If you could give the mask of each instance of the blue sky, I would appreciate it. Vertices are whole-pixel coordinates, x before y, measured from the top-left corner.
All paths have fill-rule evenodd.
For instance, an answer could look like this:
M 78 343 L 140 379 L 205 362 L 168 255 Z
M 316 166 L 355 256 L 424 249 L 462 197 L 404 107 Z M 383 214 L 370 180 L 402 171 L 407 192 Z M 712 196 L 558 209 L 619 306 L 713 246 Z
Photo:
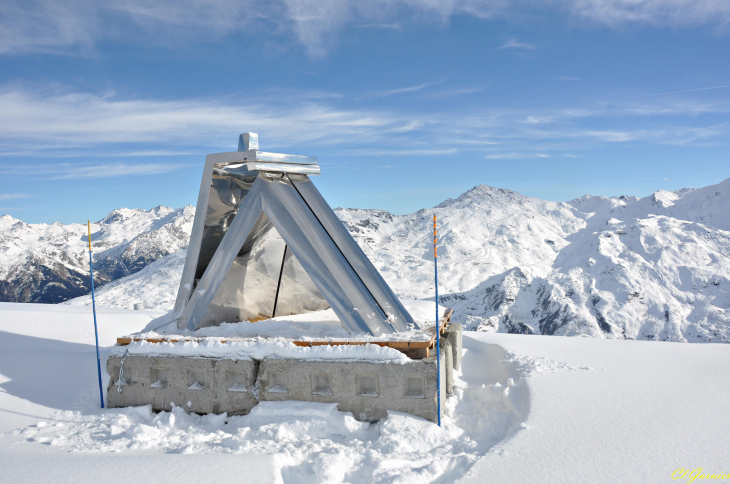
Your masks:
M 9 0 L 0 4 L 0 211 L 30 223 L 97 221 L 115 207 L 148 208 L 161 204 L 176 207 L 195 203 L 205 153 L 235 151 L 239 132 L 258 131 L 262 150 L 319 156 L 323 174 L 314 181 L 332 206 L 379 208 L 403 214 L 434 205 L 481 183 L 545 199 L 566 201 L 586 193 L 609 196 L 625 194 L 643 196 L 658 190 L 706 186 L 730 177 L 730 3 L 725 0 L 457 0 L 438 2 L 427 0 L 285 0 L 274 2 L 214 0 L 147 3 L 135 0 L 107 3 Z

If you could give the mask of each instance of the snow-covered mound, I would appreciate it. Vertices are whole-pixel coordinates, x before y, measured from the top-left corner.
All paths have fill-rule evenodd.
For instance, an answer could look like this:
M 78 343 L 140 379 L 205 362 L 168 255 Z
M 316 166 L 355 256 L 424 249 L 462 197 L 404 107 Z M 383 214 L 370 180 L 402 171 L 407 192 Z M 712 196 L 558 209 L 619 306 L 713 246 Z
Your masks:
M 95 291 L 96 305 L 102 307 L 132 308 L 135 303 L 142 303 L 146 309 L 172 310 L 181 277 L 187 251 L 186 249 L 180 249 L 157 260 L 146 266 L 138 272 L 129 276 L 118 279 L 103 286 Z M 61 303 L 65 305 L 79 305 L 88 306 L 92 304 L 91 295 L 89 294 Z
M 608 338 L 730 343 L 730 178 L 717 185 L 674 192 L 660 191 L 648 197 L 595 197 L 587 195 L 567 203 L 543 201 L 507 190 L 480 186 L 430 209 L 399 217 L 381 210 L 335 209 L 339 217 L 399 296 L 406 299 L 433 298 L 432 217 L 436 213 L 440 225 L 439 270 L 440 304 L 455 308 L 455 319 L 470 329 L 527 334 L 578 335 Z M 184 251 L 161 258 L 153 268 L 98 291 L 100 304 L 123 308 L 140 301 L 150 308 L 169 309 L 173 304 L 183 264 Z M 88 298 L 73 300 L 69 304 L 91 304 Z
M 86 294 L 90 291 L 87 225 L 83 224 L 27 224 L 6 215 L 0 217 L 0 301 L 57 303 Z M 99 285 L 137 272 L 153 261 L 187 246 L 195 210 L 189 206 L 176 210 L 162 206 L 147 211 L 136 209 L 120 209 L 112 211 L 103 219 L 91 225 L 95 272 L 95 283 Z

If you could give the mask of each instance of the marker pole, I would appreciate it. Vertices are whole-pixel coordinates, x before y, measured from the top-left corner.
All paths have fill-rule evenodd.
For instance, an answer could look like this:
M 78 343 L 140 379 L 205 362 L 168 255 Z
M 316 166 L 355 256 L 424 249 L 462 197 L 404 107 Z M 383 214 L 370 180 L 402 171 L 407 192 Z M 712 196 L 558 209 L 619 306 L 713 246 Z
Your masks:
M 91 289 L 92 299 L 92 306 L 93 312 L 96 347 L 96 351 L 98 375 L 101 406 L 101 408 L 104 408 L 104 403 L 102 385 L 102 381 L 100 365 L 100 361 L 98 337 L 97 321 L 95 307 L 95 298 L 93 272 L 93 263 L 91 241 L 90 221 L 87 221 L 88 233 L 89 254 L 90 258 Z
M 441 378 L 440 369 L 440 338 L 439 315 L 438 282 L 437 259 L 437 218 L 435 214 L 433 218 L 434 240 L 434 257 L 435 279 L 435 298 L 436 334 L 436 347 L 437 351 L 436 355 L 437 361 L 437 402 L 438 422 L 438 426 L 441 427 L 441 393 L 440 382 Z

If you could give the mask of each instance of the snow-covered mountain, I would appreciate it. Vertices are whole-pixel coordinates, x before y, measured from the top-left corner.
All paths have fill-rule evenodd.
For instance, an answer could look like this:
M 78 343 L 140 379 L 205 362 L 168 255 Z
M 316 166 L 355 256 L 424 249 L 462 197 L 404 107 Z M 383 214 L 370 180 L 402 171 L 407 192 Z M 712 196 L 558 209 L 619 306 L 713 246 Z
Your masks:
M 87 226 L 83 224 L 27 224 L 7 215 L 0 217 L 0 301 L 56 303 L 86 294 L 90 291 Z M 159 206 L 148 211 L 127 209 L 114 210 L 103 219 L 91 225 L 95 275 L 95 284 L 100 285 L 136 273 L 150 263 L 187 246 L 195 210 L 190 206 L 175 210 L 168 207 Z
M 596 336 L 600 337 L 681 341 L 730 342 L 730 179 L 710 187 L 672 192 L 660 191 L 648 197 L 582 197 L 567 203 L 547 202 L 502 189 L 478 186 L 454 200 L 447 200 L 435 208 L 400 217 L 376 210 L 339 210 L 340 217 L 397 292 L 407 297 L 425 298 L 433 294 L 430 222 L 434 213 L 438 216 L 440 229 L 439 287 L 441 303 L 455 308 L 455 317 L 471 329 L 516 333 Z
M 567 203 L 543 201 L 510 191 L 480 185 L 433 208 L 400 217 L 381 210 L 335 209 L 339 217 L 396 292 L 403 298 L 433 298 L 432 217 L 437 214 L 439 229 L 439 287 L 441 303 L 455 308 L 455 318 L 468 328 L 489 331 L 535 334 L 576 335 L 610 338 L 730 343 L 730 178 L 717 185 L 674 192 L 660 191 L 646 198 L 585 196 Z M 167 255 L 137 274 L 112 283 L 98 291 L 98 302 L 103 305 L 126 307 L 141 301 L 149 308 L 171 309 L 185 257 L 185 250 Z M 72 304 L 91 304 L 88 296 L 68 302 Z

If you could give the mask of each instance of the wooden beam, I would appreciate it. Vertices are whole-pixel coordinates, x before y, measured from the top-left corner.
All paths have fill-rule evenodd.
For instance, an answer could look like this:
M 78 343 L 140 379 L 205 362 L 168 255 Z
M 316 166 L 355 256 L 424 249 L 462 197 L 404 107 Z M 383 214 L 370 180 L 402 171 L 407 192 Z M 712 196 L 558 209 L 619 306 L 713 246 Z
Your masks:
M 398 350 L 404 353 L 411 358 L 417 359 L 428 357 L 430 349 L 435 349 L 436 333 L 435 331 L 430 340 L 422 341 L 300 341 L 296 340 L 290 341 L 295 345 L 301 347 L 325 346 L 358 345 L 374 344 L 383 347 L 390 347 Z M 161 343 L 165 342 L 172 343 L 191 341 L 200 342 L 205 341 L 205 338 L 200 337 L 172 338 L 134 338 L 126 336 L 117 338 L 117 343 L 121 346 L 126 346 L 133 342 L 145 341 L 151 343 Z M 446 309 L 442 317 L 439 321 L 439 328 L 440 334 L 443 334 L 446 327 L 450 321 L 453 313 L 453 309 Z M 244 341 L 249 340 L 246 338 L 229 338 L 220 340 L 221 343 Z

